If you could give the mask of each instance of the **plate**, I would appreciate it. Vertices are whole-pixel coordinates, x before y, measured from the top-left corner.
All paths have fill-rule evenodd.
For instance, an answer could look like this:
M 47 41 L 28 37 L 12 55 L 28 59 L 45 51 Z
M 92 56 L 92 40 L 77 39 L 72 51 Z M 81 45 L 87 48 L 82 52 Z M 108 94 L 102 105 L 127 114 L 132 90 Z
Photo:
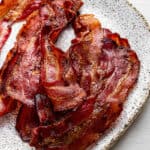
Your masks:
M 141 66 L 139 78 L 137 83 L 135 87 L 130 94 L 124 106 L 124 109 L 120 116 L 114 124 L 101 139 L 90 147 L 87 149 L 98 150 L 107 150 L 111 148 L 114 143 L 118 140 L 136 118 L 142 109 L 147 99 L 149 94 L 150 84 L 150 29 L 148 25 L 141 14 L 135 9 L 125 0 L 84 0 L 84 4 L 85 3 L 80 12 L 81 14 L 86 13 L 91 13 L 95 15 L 101 22 L 103 27 L 111 29 L 114 32 L 118 32 L 123 37 L 128 38 L 132 48 L 136 51 L 139 58 L 141 62 Z M 29 150 L 33 149 L 27 143 L 23 143 L 15 130 L 14 125 L 15 127 L 15 121 L 17 112 L 13 112 L 13 114 L 4 115 L 6 116 L 0 118 L 0 150 Z M 18 30 L 22 25 L 24 23 L 20 23 L 13 26 L 13 31 L 9 39 L 3 49 L 4 49 L 2 54 L 0 57 L 0 66 L 1 66 L 7 54 L 8 50 L 12 48 L 15 40 L 14 40 Z M 72 28 L 67 28 L 61 35 L 57 43 L 58 46 L 65 50 L 70 46 L 70 40 L 74 37 Z

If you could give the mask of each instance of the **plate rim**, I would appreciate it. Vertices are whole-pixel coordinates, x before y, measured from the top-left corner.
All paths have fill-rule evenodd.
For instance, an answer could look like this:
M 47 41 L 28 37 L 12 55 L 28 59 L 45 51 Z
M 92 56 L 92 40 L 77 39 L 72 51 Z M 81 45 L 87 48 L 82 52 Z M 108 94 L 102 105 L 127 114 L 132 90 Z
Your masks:
M 110 142 L 103 150 L 110 150 L 110 148 L 113 148 L 117 143 L 117 141 L 118 143 L 120 139 L 121 141 L 121 137 L 123 137 L 126 132 L 132 125 L 136 120 L 141 113 L 142 113 L 147 102 L 150 97 L 150 85 L 148 85 L 147 92 L 147 96 L 145 93 L 145 97 L 142 97 L 143 101 L 142 105 L 138 108 L 136 113 L 134 114 L 133 118 L 130 118 L 128 122 L 128 124 L 126 124 L 122 131 L 120 131 L 116 136 L 114 140 L 113 138 Z M 142 13 L 128 0 L 125 0 L 125 1 L 130 9 L 131 9 L 140 17 L 142 21 L 145 26 L 145 30 L 146 28 L 150 33 L 150 25 L 149 23 Z

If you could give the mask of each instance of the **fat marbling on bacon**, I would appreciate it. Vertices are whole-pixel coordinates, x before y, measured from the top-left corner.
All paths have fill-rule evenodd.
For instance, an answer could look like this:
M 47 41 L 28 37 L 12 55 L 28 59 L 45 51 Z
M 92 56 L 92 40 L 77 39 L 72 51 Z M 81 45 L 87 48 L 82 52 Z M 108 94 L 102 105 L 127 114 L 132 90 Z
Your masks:
M 61 63 L 56 63 L 52 64 L 51 60 L 55 59 L 54 62 L 60 61 L 60 55 L 58 58 L 53 51 L 52 46 L 50 46 L 52 55 L 54 55 L 47 64 L 50 69 L 45 74 L 48 82 L 44 82 L 44 86 L 54 108 L 54 115 L 58 111 L 62 113 L 61 109 L 56 109 L 59 104 L 62 100 L 69 92 L 63 92 L 64 95 L 61 94 L 60 87 L 65 89 L 64 83 L 67 86 L 71 84 L 75 85 L 76 84 L 85 92 L 84 99 L 80 104 L 70 108 L 70 112 L 55 122 L 48 125 L 41 125 L 33 129 L 30 144 L 38 149 L 42 148 L 45 150 L 62 149 L 77 150 L 75 149 L 84 150 L 91 144 L 99 139 L 101 135 L 110 127 L 120 114 L 123 108 L 123 104 L 137 80 L 138 76 L 140 63 L 135 52 L 130 47 L 127 40 L 121 38 L 117 33 L 113 34 L 110 30 L 101 28 L 99 21 L 92 15 L 80 15 L 76 20 L 74 24 L 74 28 L 77 38 L 72 41 L 72 45 L 66 54 L 67 63 L 63 63 L 64 66 L 60 67 Z M 55 97 L 51 90 L 55 86 Z M 74 101 L 74 97 L 70 97 L 72 100 L 72 104 Z M 70 80 L 69 74 L 73 80 Z M 61 58 L 65 54 L 61 54 Z M 61 70 L 64 70 L 61 74 Z

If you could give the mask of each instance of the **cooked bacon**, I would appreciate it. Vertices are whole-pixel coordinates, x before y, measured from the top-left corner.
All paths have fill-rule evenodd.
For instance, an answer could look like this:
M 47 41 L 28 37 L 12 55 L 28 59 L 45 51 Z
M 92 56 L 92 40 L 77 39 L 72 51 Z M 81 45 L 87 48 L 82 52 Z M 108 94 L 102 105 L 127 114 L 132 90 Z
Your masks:
M 79 106 L 80 105 L 81 105 L 84 100 L 85 96 L 86 98 L 86 94 L 85 92 L 82 88 L 81 89 L 77 83 L 76 85 L 62 86 L 52 86 L 48 88 L 46 88 L 47 95 L 48 95 L 51 100 L 52 103 L 54 107 L 55 112 L 56 111 L 62 111 L 72 109 Z
M 68 141 L 64 141 L 65 140 L 63 136 L 64 135 L 69 131 L 72 130 L 73 127 L 78 125 L 84 122 L 89 117 L 93 110 L 94 105 L 94 101 L 95 102 L 93 98 L 89 98 L 88 100 L 84 102 L 82 106 L 81 106 L 75 111 L 71 112 L 69 116 L 63 118 L 59 121 L 51 125 L 47 126 L 40 126 L 36 128 L 33 129 L 32 134 L 32 138 L 30 142 L 31 145 L 37 147 L 46 146 L 51 143 L 52 143 L 52 145 L 56 146 L 56 147 L 60 145 L 55 145 L 55 142 L 63 144 L 64 147 Z M 62 141 L 63 140 L 63 143 Z
M 40 8 L 41 4 L 42 4 L 43 0 L 11 0 L 5 0 L 0 6 L 0 51 L 7 40 L 11 32 L 11 28 L 13 24 L 17 22 L 27 18 L 31 13 L 39 8 Z
M 13 99 L 15 99 L 29 105 L 34 105 L 34 97 L 36 93 L 38 93 L 39 88 L 40 84 L 40 76 L 41 60 L 42 56 L 40 48 L 40 43 L 39 45 L 40 39 L 41 31 L 45 24 L 47 25 L 50 31 L 49 37 L 51 41 L 55 41 L 59 35 L 54 33 L 59 30 L 59 34 L 65 26 L 69 23 L 66 18 L 65 15 L 65 11 L 63 10 L 68 10 L 68 8 L 63 7 L 64 3 L 69 0 L 57 0 L 55 4 L 54 2 L 47 3 L 43 6 L 42 6 L 40 10 L 33 13 L 32 14 L 27 21 L 27 23 L 22 29 L 19 34 L 17 38 L 17 42 L 14 49 L 13 50 L 13 54 L 11 59 L 8 53 L 8 59 L 11 60 L 7 62 L 4 66 L 8 66 L 8 68 L 6 67 L 2 68 L 3 72 L 1 75 L 2 80 L 4 81 L 0 86 L 3 86 L 3 89 L 5 93 Z M 79 1 L 76 2 L 73 7 L 77 9 L 73 12 L 76 14 L 78 10 L 81 5 L 81 0 L 79 6 Z M 9 69 L 9 74 L 5 75 L 5 80 L 3 80 L 5 72 L 8 72 Z M 75 15 L 69 20 L 69 21 L 75 17 Z M 55 35 L 52 39 L 51 36 L 53 35 Z M 13 62 L 13 65 L 10 63 Z M 59 13 L 60 10 L 60 15 Z
M 37 94 L 35 98 L 36 109 L 38 116 L 40 124 L 41 125 L 48 125 L 53 122 L 55 121 L 55 117 L 53 113 L 52 106 L 48 97 L 44 95 L 40 94 Z
M 16 108 L 17 104 L 17 102 L 12 100 L 10 97 L 4 97 L 4 95 L 0 95 L 0 116 L 2 116 L 12 111 Z
M 32 128 L 37 127 L 39 124 L 38 116 L 37 115 L 36 108 L 34 107 L 29 107 L 25 105 L 23 105 L 20 109 L 19 113 L 17 117 L 16 124 L 16 129 L 19 133 L 19 134 L 21 137 L 23 141 L 30 141 L 31 137 L 31 132 Z
M 103 78 L 100 82 L 104 85 L 100 88 L 99 93 L 96 99 L 95 107 L 93 112 L 89 119 L 87 119 L 91 122 L 88 122 L 88 128 L 86 124 L 85 126 L 86 126 L 81 132 L 80 137 L 75 140 L 71 145 L 70 143 L 69 149 L 74 150 L 74 146 L 76 145 L 76 149 L 84 149 L 95 141 L 99 139 L 99 133 L 102 133 L 108 129 L 117 118 L 120 114 L 123 108 L 123 103 L 136 82 L 138 77 L 140 63 L 134 51 L 130 50 L 130 47 L 128 43 L 125 39 L 121 39 L 119 35 L 110 33 L 105 35 L 104 33 L 104 38 L 101 55 L 99 64 L 100 74 Z M 110 42 L 108 47 L 108 43 L 105 41 L 109 41 L 111 40 L 111 45 Z M 109 71 L 109 70 L 113 70 L 114 71 Z
M 103 133 L 114 123 L 123 109 L 123 105 L 129 93 L 136 83 L 138 76 L 140 67 L 140 63 L 136 54 L 130 47 L 127 39 L 121 38 L 119 34 L 110 32 L 110 30 L 101 28 L 100 22 L 92 15 L 81 15 L 77 17 L 73 25 L 76 36 L 66 54 L 54 45 L 59 35 L 69 22 L 71 22 L 76 15 L 78 10 L 83 3 L 79 0 L 20 0 L 9 2 L 4 1 L 0 6 L 0 11 L 5 10 L 0 15 L 0 50 L 6 41 L 11 31 L 12 24 L 28 17 L 27 22 L 21 30 L 17 38 L 17 41 L 13 49 L 9 52 L 6 60 L 0 72 L 0 116 L 5 114 L 15 109 L 17 105 L 17 100 L 23 103 L 18 114 L 16 128 L 23 140 L 29 142 L 31 146 L 35 146 L 39 150 L 75 150 L 77 149 L 82 150 L 86 149 L 89 145 L 98 140 Z
M 71 150 L 78 149 L 84 149 L 88 146 L 100 138 L 100 134 L 104 133 L 112 124 L 117 118 L 120 114 L 123 108 L 123 104 L 127 97 L 130 91 L 134 86 L 137 80 L 140 66 L 140 63 L 135 52 L 131 50 L 127 40 L 121 38 L 118 34 L 114 34 L 110 31 L 105 29 L 101 29 L 97 19 L 90 15 L 80 15 L 76 20 L 74 26 L 75 31 L 77 36 L 68 52 L 69 54 L 68 58 L 70 61 L 72 66 L 78 77 L 77 81 L 79 86 L 90 92 L 90 94 L 88 93 L 89 98 L 86 99 L 83 104 L 73 111 L 71 112 L 69 116 L 64 117 L 59 121 L 55 122 L 48 126 L 41 126 L 37 127 L 32 130 L 32 138 L 30 142 L 31 145 L 37 147 L 42 147 L 50 150 L 56 148 L 61 149 L 67 149 Z M 60 98 L 61 96 L 56 91 L 55 97 Z M 87 90 L 86 85 L 89 86 L 91 87 Z M 86 79 L 90 79 L 87 82 Z M 55 102 L 58 100 L 55 98 Z M 62 89 L 65 90 L 64 86 Z M 54 86 L 49 86 L 50 88 Z M 61 86 L 57 86 L 57 88 Z
M 47 39 L 48 35 L 46 36 L 45 34 L 45 39 L 43 36 L 42 45 L 42 49 L 44 56 L 42 68 L 41 73 L 41 80 L 48 96 L 50 99 L 54 107 L 54 111 L 62 111 L 66 110 L 71 109 L 80 105 L 83 101 L 86 94 L 83 89 L 80 88 L 78 84 L 75 84 L 65 85 L 65 83 L 62 78 L 64 68 L 66 67 L 63 62 L 65 61 L 64 53 L 60 50 L 52 45 L 50 45 Z

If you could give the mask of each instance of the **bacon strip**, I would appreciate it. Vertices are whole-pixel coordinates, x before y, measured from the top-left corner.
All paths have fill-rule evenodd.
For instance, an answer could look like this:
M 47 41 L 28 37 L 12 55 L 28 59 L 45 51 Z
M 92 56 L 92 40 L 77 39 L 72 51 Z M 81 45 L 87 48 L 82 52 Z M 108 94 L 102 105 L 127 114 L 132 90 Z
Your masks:
M 41 26 L 40 17 L 36 11 L 27 22 L 27 23 L 20 32 L 18 38 L 17 36 L 18 41 L 15 46 L 13 50 L 8 55 L 5 63 L 2 69 L 1 74 L 1 79 L 2 81 L 1 86 L 3 87 L 3 91 L 0 93 L 3 94 L 8 95 L 13 99 L 19 100 L 29 104 L 32 105 L 33 103 L 31 98 L 37 91 L 39 87 L 38 85 L 39 81 L 39 74 L 40 63 L 41 59 L 40 50 L 38 46 L 38 39 L 40 27 Z
M 33 45 L 34 46 L 36 46 L 37 42 L 38 31 L 40 27 L 39 20 L 40 16 L 39 18 L 38 12 L 36 12 L 28 19 L 27 23 L 20 32 L 17 38 L 18 40 L 18 44 L 17 42 L 15 46 L 8 54 L 6 60 L 1 70 L 0 71 L 0 94 L 3 99 L 1 99 L 1 103 L 2 102 L 6 105 L 2 105 L 6 107 L 7 107 L 7 101 L 8 93 L 14 93 L 14 96 L 9 98 L 13 106 L 13 99 L 17 99 L 17 98 L 21 99 L 25 97 L 25 92 L 30 95 L 34 93 L 32 92 L 30 93 L 27 87 L 24 92 L 23 86 L 29 86 L 34 89 L 35 88 L 37 89 L 38 88 L 36 83 L 37 75 L 38 72 L 36 72 L 38 66 L 38 62 L 40 64 L 40 58 L 38 55 L 38 53 L 40 53 L 39 49 L 33 49 Z M 31 81 L 33 86 L 35 86 L 35 87 L 31 87 L 23 76 L 27 75 L 26 71 L 29 70 L 28 65 L 29 61 L 32 61 L 29 63 L 34 63 L 33 61 L 37 62 L 36 64 L 29 65 L 30 68 L 32 68 L 30 74 L 28 73 L 30 76 L 25 76 L 27 77 L 25 78 L 30 77 L 30 81 Z M 11 85 L 12 86 L 14 86 L 14 90 L 12 91 L 8 86 L 9 82 Z M 23 58 L 23 53 L 26 52 L 27 45 L 29 48 Z M 31 59 L 28 59 L 32 56 L 28 57 L 28 56 L 32 54 L 35 57 Z M 25 68 L 21 68 L 18 66 L 23 65 L 22 67 L 25 66 L 23 67 Z M 10 74 L 14 74 L 14 77 L 10 76 Z M 16 83 L 21 82 L 19 81 L 23 81 L 17 85 Z M 30 52 L 32 51 L 36 51 L 34 53 Z M 15 81 L 13 85 L 12 80 Z M 17 93 L 17 89 L 18 87 L 19 91 Z M 22 63 L 21 64 L 21 59 L 23 59 Z M 32 73 L 33 75 L 31 79 L 31 77 Z M 1 108 L 3 112 L 4 113 L 3 109 Z M 33 78 L 34 76 L 34 80 L 32 80 Z M 19 96 L 16 94 L 20 94 Z M 33 42 L 35 42 L 34 43 L 30 43 Z M 5 91 L 9 90 L 8 91 L 8 92 Z M 36 21 L 36 26 L 35 24 Z M 20 71 L 20 75 L 19 73 Z M 7 85 L 7 89 L 6 87 Z
M 75 84 L 65 85 L 64 81 L 62 79 L 62 73 L 64 69 L 62 68 L 66 67 L 63 65 L 63 61 L 66 59 L 62 56 L 64 55 L 63 52 L 53 46 L 52 46 L 48 43 L 47 38 L 43 38 L 45 39 L 45 43 L 44 41 L 42 42 L 43 46 L 42 45 L 42 50 L 44 54 L 43 65 L 41 72 L 41 80 L 48 96 L 50 98 L 53 105 L 55 111 L 62 111 L 74 108 L 74 107 L 78 106 L 83 102 L 84 98 L 86 95 L 83 89 L 80 88 L 78 84 Z M 51 52 L 50 50 L 51 47 Z
M 0 99 L 0 116 L 6 115 L 5 114 L 10 112 L 14 110 L 16 108 L 17 104 L 17 102 L 12 100 L 10 97 L 3 97 L 1 94 Z
M 55 117 L 53 113 L 52 106 L 48 97 L 44 95 L 39 94 L 37 95 L 36 95 L 35 99 L 36 109 L 38 116 L 40 124 L 41 125 L 46 125 L 51 123 L 55 121 Z
M 11 32 L 11 28 L 13 24 L 17 22 L 27 18 L 32 12 L 38 9 L 41 5 L 43 1 L 43 0 L 11 0 L 4 0 L 4 1 L 0 6 L 0 51 L 7 40 Z
M 3 91 L 13 99 L 15 99 L 29 105 L 34 105 L 34 97 L 35 95 L 38 91 L 40 84 L 39 85 L 40 73 L 40 65 L 42 56 L 41 54 L 39 42 L 41 29 L 45 24 L 46 22 L 50 32 L 50 37 L 51 41 L 55 41 L 57 39 L 58 35 L 59 34 L 56 35 L 56 31 L 60 33 L 65 26 L 69 23 L 66 18 L 65 15 L 65 11 L 69 10 L 68 6 L 64 7 L 63 7 L 66 2 L 69 2 L 65 0 L 62 1 L 58 0 L 54 2 L 47 3 L 38 11 L 32 14 L 18 36 L 16 45 L 13 51 L 14 55 L 11 59 L 7 57 L 10 61 L 6 61 L 4 66 L 9 66 L 1 69 L 3 70 L 1 76 L 4 82 L 0 85 L 2 86 L 3 84 Z M 69 21 L 75 17 L 76 12 L 77 12 L 81 5 L 81 1 L 77 1 L 76 3 L 73 3 L 74 1 L 69 0 L 71 1 L 73 5 L 71 6 L 75 9 L 74 14 L 75 15 L 71 17 Z M 3 79 L 4 77 L 5 72 L 9 72 L 6 70 L 8 69 L 10 73 L 5 76 L 5 80 Z M 12 66 L 11 62 L 16 62 Z M 53 35 L 55 35 L 52 39 L 51 36 Z M 9 67 L 11 65 L 11 70 Z M 8 56 L 9 57 L 9 53 Z
M 123 108 L 123 104 L 127 97 L 130 91 L 134 86 L 137 80 L 140 66 L 140 63 L 135 52 L 131 50 L 129 45 L 126 40 L 121 38 L 118 34 L 114 34 L 110 31 L 105 29 L 101 29 L 98 20 L 91 15 L 82 15 L 77 18 L 75 22 L 74 27 L 77 37 L 73 42 L 71 47 L 68 53 L 69 54 L 68 58 L 70 61 L 74 71 L 78 77 L 77 83 L 85 90 L 90 92 L 89 97 L 79 108 L 72 112 L 71 112 L 69 116 L 48 126 L 39 126 L 32 130 L 32 138 L 30 142 L 31 145 L 37 147 L 45 147 L 45 150 L 47 149 L 51 150 L 55 148 L 61 149 L 67 149 L 71 150 L 78 149 L 84 149 L 95 141 L 99 139 L 101 133 L 105 132 L 112 124 L 120 114 Z M 88 91 L 85 85 L 90 85 L 90 89 L 89 87 Z M 86 81 L 87 77 L 91 80 Z

